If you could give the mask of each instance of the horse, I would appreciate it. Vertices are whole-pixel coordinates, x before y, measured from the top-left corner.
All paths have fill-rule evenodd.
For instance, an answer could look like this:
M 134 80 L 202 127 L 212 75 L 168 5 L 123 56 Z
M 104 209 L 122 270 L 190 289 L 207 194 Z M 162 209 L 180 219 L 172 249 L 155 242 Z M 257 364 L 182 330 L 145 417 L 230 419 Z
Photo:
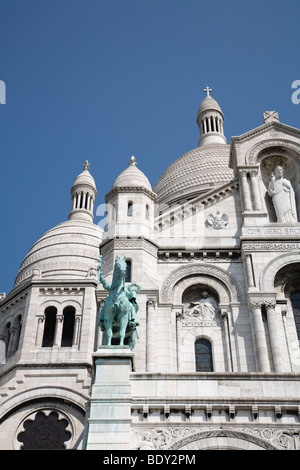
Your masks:
M 105 289 L 109 291 L 109 294 L 105 301 L 100 313 L 99 326 L 104 333 L 103 342 L 106 346 L 111 346 L 112 338 L 119 338 L 119 345 L 124 346 L 125 337 L 129 337 L 129 348 L 133 349 L 136 337 L 136 326 L 139 324 L 136 320 L 136 313 L 138 309 L 137 304 L 128 300 L 135 298 L 134 292 L 139 292 L 130 290 L 133 284 L 129 287 L 125 287 L 126 266 L 126 257 L 123 258 L 116 256 L 113 274 L 113 278 L 111 284 L 106 281 L 103 275 L 101 264 L 101 257 L 98 269 L 99 271 L 99 280 Z

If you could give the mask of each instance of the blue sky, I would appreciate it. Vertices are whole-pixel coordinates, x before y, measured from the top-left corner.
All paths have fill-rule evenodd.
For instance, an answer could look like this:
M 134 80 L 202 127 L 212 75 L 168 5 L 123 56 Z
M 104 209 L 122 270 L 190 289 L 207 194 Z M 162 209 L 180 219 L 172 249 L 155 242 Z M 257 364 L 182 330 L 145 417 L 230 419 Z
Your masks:
M 0 79 L 6 83 L 6 105 L 0 105 L 1 195 L 1 251 L 0 292 L 10 292 L 21 262 L 33 244 L 49 229 L 66 220 L 71 208 L 70 189 L 75 178 L 81 171 L 84 162 L 87 158 L 98 188 L 97 205 L 102 203 L 114 180 L 127 166 L 130 157 L 134 155 L 153 186 L 164 170 L 181 155 L 198 145 L 197 111 L 204 96 L 203 89 L 208 84 L 213 90 L 212 96 L 219 102 L 225 116 L 224 130 L 229 144 L 231 136 L 239 135 L 262 124 L 264 110 L 277 110 L 281 122 L 299 128 L 300 106 L 292 103 L 292 81 L 299 80 L 300 0 L 229 0 L 225 1 L 177 0 L 0 0 Z

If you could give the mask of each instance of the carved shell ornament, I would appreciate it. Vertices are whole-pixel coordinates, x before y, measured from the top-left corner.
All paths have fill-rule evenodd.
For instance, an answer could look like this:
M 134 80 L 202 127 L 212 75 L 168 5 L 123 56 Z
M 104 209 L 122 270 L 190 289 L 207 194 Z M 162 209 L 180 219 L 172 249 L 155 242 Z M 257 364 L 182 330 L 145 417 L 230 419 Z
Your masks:
M 215 229 L 221 229 L 226 228 L 228 224 L 229 218 L 227 214 L 222 214 L 222 216 L 219 210 L 218 212 L 217 210 L 216 215 L 210 214 L 208 215 L 207 220 L 207 225 Z

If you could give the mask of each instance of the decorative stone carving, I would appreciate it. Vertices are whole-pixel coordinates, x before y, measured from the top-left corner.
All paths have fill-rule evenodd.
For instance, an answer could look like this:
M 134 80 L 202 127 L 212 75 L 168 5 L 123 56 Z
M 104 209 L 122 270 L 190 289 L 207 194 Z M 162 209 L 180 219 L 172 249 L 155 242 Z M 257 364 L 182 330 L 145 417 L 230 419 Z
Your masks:
M 272 173 L 270 182 L 268 188 L 268 193 L 272 198 L 273 203 L 275 210 L 278 222 L 289 223 L 293 223 L 297 222 L 297 217 L 295 197 L 294 191 L 292 186 L 289 180 L 283 178 L 283 170 L 282 166 L 277 166 L 275 169 L 275 177 Z
M 189 304 L 182 317 L 183 322 L 183 326 L 214 326 L 219 325 L 220 316 L 219 315 L 218 306 L 216 300 L 206 292 L 201 292 L 203 293 L 199 293 L 198 299 L 189 301 Z
M 223 229 L 227 227 L 229 219 L 227 214 L 222 214 L 222 216 L 219 210 L 218 212 L 217 210 L 216 215 L 210 214 L 208 215 L 207 220 L 207 225 L 215 229 Z
M 181 267 L 173 271 L 167 278 L 163 284 L 161 292 L 163 302 L 169 302 L 172 298 L 174 303 L 181 303 L 180 296 L 188 285 L 200 283 L 214 287 L 219 294 L 220 302 L 225 304 L 231 301 L 241 301 L 241 295 L 240 290 L 237 284 L 229 274 L 224 270 L 217 267 L 204 264 L 194 264 L 187 266 Z M 191 281 L 191 276 L 194 276 L 194 282 Z M 215 286 L 217 282 L 218 288 L 216 289 Z M 185 279 L 183 278 L 189 277 L 189 279 Z
M 212 427 L 205 427 L 200 430 L 198 426 L 180 427 L 174 427 L 147 429 L 142 434 L 140 430 L 134 430 L 133 442 L 134 440 L 133 448 L 137 450 L 171 450 L 180 449 L 189 444 L 195 441 L 205 439 L 222 437 L 233 438 L 255 444 L 265 449 L 274 450 L 290 450 L 295 448 L 294 439 L 295 430 L 291 429 L 266 428 L 260 427 L 251 428 L 245 427 L 241 428 L 231 427 L 230 426 L 222 428 Z
M 279 117 L 278 112 L 274 111 L 267 111 L 263 113 L 264 123 L 268 123 L 274 121 L 279 121 Z

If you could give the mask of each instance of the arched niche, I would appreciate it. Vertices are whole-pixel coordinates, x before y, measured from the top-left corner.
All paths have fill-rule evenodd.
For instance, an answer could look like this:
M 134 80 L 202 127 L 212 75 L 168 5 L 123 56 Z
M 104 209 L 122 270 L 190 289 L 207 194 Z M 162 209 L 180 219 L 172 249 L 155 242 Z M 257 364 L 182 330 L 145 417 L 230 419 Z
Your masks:
M 178 268 L 171 272 L 164 282 L 161 288 L 161 300 L 164 302 L 170 302 L 177 305 L 182 303 L 182 295 L 186 289 L 193 285 L 201 284 L 213 289 L 218 295 L 218 299 L 220 303 L 227 305 L 231 302 L 236 302 L 241 301 L 241 290 L 236 280 L 226 271 L 218 267 L 204 264 L 195 264 Z
M 288 310 L 293 314 L 295 327 L 298 340 L 300 342 L 300 262 L 296 263 L 293 263 L 283 267 L 277 273 L 274 280 L 274 286 L 277 291 L 280 298 L 284 297 L 287 303 L 286 304 Z

